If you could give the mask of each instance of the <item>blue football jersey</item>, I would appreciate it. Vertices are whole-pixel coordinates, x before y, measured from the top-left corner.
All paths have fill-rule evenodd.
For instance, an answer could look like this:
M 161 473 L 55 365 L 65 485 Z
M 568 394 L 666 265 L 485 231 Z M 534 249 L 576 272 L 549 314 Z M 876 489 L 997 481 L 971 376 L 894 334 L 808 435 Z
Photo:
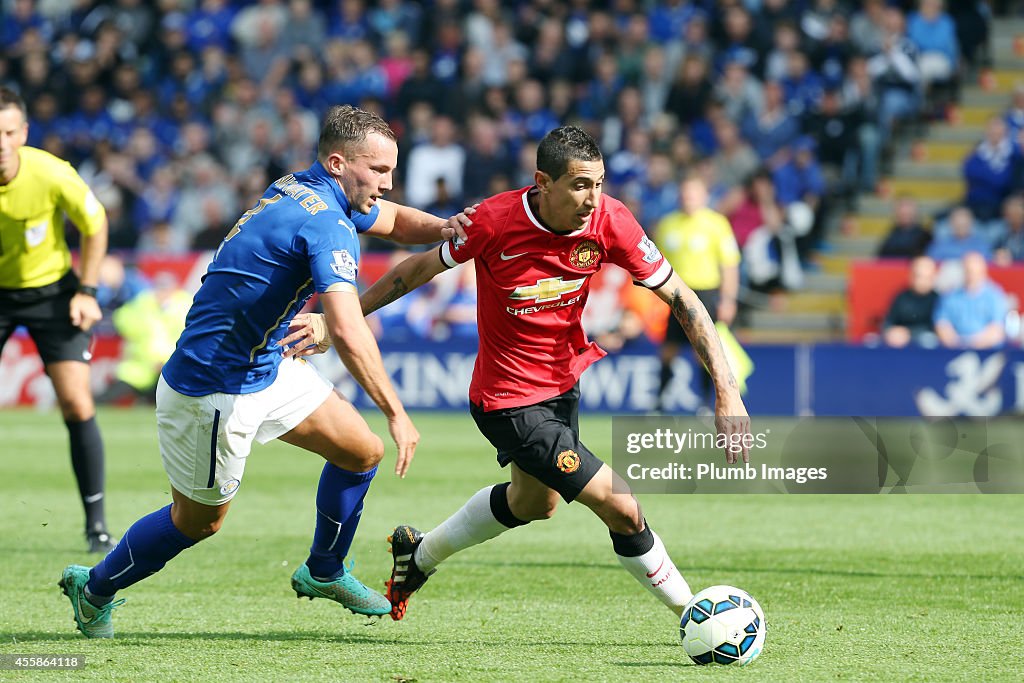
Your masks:
M 375 205 L 369 214 L 354 213 L 338 184 L 318 161 L 308 170 L 283 177 L 270 186 L 256 205 L 241 217 L 220 245 L 195 297 L 175 350 L 163 369 L 164 380 L 179 393 L 196 397 L 213 393 L 249 394 L 268 387 L 275 379 L 283 350 L 275 344 L 286 335 L 289 322 L 315 292 L 322 293 L 355 285 L 360 254 L 357 234 L 373 226 L 379 212 Z

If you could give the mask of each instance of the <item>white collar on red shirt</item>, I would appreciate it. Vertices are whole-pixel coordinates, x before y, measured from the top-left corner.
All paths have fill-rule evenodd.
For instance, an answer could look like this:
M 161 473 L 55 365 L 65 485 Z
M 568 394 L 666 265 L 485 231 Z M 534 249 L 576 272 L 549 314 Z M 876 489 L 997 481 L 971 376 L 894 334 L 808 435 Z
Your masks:
M 589 223 L 577 230 L 569 233 L 558 233 L 545 226 L 533 212 L 528 201 L 528 195 L 532 192 L 537 190 L 536 185 L 525 191 L 522 195 L 522 201 L 526 214 L 530 220 L 536 227 L 545 232 L 562 237 L 572 237 L 583 233 L 589 225 Z M 595 210 L 591 217 L 592 221 L 597 210 Z

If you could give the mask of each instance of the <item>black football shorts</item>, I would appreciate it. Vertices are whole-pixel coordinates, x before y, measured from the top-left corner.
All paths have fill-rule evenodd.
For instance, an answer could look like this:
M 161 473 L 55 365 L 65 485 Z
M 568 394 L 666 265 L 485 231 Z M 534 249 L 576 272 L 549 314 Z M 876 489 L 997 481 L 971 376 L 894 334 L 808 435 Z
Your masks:
M 18 326 L 25 326 L 36 346 L 44 364 L 62 361 L 75 361 L 88 362 L 90 358 L 91 334 L 71 324 L 69 308 L 70 301 L 76 290 L 77 280 L 72 272 L 57 282 L 44 287 L 15 290 L 0 290 L 0 351 Z
M 485 412 L 478 405 L 471 405 L 471 413 L 480 431 L 496 449 L 498 462 L 503 468 L 512 462 L 521 469 L 560 494 L 565 501 L 570 502 L 576 498 L 602 466 L 603 462 L 579 441 L 578 411 L 580 392 L 578 383 L 572 389 L 556 397 L 533 405 Z

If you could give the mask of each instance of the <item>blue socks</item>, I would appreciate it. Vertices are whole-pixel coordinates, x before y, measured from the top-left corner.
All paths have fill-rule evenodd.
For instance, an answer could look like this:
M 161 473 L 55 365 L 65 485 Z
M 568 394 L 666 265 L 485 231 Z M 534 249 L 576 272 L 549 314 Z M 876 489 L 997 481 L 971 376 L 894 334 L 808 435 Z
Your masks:
M 101 605 L 111 600 L 116 591 L 130 586 L 162 569 L 167 562 L 185 549 L 194 545 L 198 542 L 186 536 L 174 526 L 170 515 L 171 506 L 167 505 L 135 522 L 116 546 L 101 562 L 91 569 L 89 581 L 86 588 L 87 595 L 94 604 Z
M 351 546 L 360 518 L 364 498 L 377 471 L 377 467 L 362 473 L 346 471 L 327 462 L 322 472 L 316 498 L 317 515 L 313 542 L 306 564 L 312 577 L 318 581 L 327 582 L 336 579 L 344 574 L 343 561 Z
M 136 521 L 113 550 L 91 570 L 85 594 L 93 604 L 100 606 L 110 601 L 118 590 L 128 587 L 162 569 L 168 561 L 198 542 L 185 535 L 173 525 L 169 505 Z M 313 578 L 322 581 L 331 581 L 344 574 L 343 561 L 351 546 L 360 518 L 364 499 L 377 468 L 361 473 L 347 471 L 327 463 L 322 472 L 316 498 L 317 516 L 313 543 L 306 563 Z

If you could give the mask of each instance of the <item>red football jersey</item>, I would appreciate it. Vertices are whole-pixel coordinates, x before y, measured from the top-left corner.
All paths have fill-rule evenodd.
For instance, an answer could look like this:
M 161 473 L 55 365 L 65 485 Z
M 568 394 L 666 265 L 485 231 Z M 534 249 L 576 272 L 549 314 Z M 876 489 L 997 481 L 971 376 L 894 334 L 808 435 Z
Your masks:
M 492 196 L 477 207 L 467 241 L 453 240 L 441 245 L 441 258 L 449 268 L 474 258 L 477 276 L 479 348 L 470 389 L 470 400 L 487 411 L 530 405 L 552 398 L 572 388 L 589 365 L 607 354 L 587 339 L 580 322 L 588 295 L 591 277 L 606 261 L 621 266 L 640 283 L 655 290 L 671 278 L 673 270 L 627 208 L 619 201 L 605 195 L 585 226 L 570 234 L 557 234 L 545 227 L 529 206 L 528 195 L 535 188 L 529 187 Z

